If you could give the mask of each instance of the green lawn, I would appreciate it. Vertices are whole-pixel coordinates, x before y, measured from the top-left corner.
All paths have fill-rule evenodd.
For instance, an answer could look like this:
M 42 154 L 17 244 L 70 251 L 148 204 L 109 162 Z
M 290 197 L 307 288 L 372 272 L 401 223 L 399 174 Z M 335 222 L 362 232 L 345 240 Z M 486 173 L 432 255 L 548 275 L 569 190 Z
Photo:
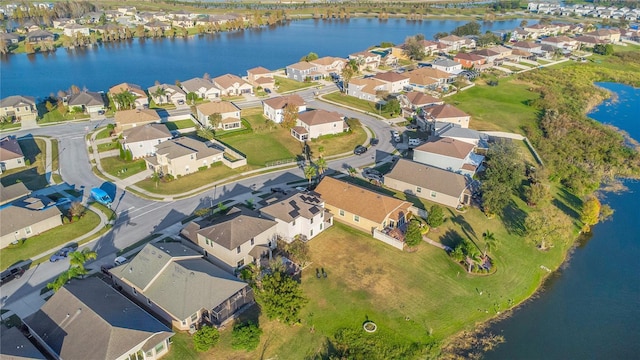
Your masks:
M 110 137 L 112 129 L 105 127 L 106 128 L 102 128 L 97 134 L 95 139 L 97 140 L 104 139 Z
M 92 211 L 86 211 L 85 215 L 77 222 L 62 225 L 36 236 L 29 238 L 19 245 L 2 249 L 0 253 L 0 261 L 2 268 L 6 268 L 16 263 L 42 253 L 54 250 L 66 244 L 76 238 L 90 231 L 100 224 L 99 216 Z
M 56 139 L 51 138 L 50 140 L 51 144 L 52 158 L 52 171 L 55 171 L 54 172 L 59 169 L 59 153 L 58 140 Z
M 73 113 L 69 112 L 63 116 L 56 108 L 50 112 L 44 114 L 38 122 L 40 124 L 52 123 L 71 120 L 82 119 L 89 119 L 89 115 L 82 113 Z
M 534 101 L 539 97 L 538 93 L 530 91 L 531 85 L 511 78 L 501 78 L 498 86 L 479 85 L 445 99 L 452 104 L 471 115 L 470 128 L 481 130 L 493 130 L 523 133 L 522 128 L 526 126 L 535 126 L 536 109 L 528 104 Z
M 182 129 L 193 128 L 197 125 L 190 119 L 183 119 L 185 120 L 181 120 L 173 121 L 165 123 L 165 124 L 169 130 L 175 130 Z
M 9 130 L 13 130 L 18 129 L 21 127 L 21 123 L 19 122 L 1 122 L 0 125 L 0 131 Z
M 277 88 L 277 92 L 281 94 L 311 87 L 319 85 L 319 83 L 315 82 L 301 82 L 297 81 L 287 78 L 278 76 L 274 76 Z
M 346 94 L 339 92 L 335 92 L 323 96 L 324 99 L 361 110 L 361 111 L 368 112 L 374 114 L 380 115 L 388 119 L 396 117 L 399 114 L 395 114 L 396 116 L 392 116 L 390 112 L 381 111 L 376 108 L 376 104 L 373 102 L 346 95 Z
M 104 152 L 114 150 L 118 150 L 119 148 L 119 143 L 117 139 L 114 139 L 114 140 L 110 142 L 97 145 L 98 152 Z
M 146 166 L 145 160 L 141 159 L 133 161 L 125 161 L 117 156 L 112 157 L 108 157 L 99 159 L 104 170 L 111 175 L 122 179 L 133 175 L 145 170 Z
M 45 154 L 46 148 L 44 140 L 31 138 L 26 138 L 18 141 L 25 156 L 25 161 L 31 165 L 15 169 L 7 170 L 0 176 L 0 180 L 4 186 L 12 185 L 19 181 L 24 183 L 27 188 L 31 190 L 36 190 L 46 187 L 48 184 L 45 174 Z

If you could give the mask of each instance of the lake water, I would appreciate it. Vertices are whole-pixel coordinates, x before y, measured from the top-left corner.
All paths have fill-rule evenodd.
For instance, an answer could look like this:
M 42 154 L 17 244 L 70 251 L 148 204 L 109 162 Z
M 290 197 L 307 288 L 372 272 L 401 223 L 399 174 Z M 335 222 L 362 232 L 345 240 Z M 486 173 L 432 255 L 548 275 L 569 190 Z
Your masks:
M 485 359 L 638 359 L 640 355 L 640 271 L 637 263 L 640 258 L 640 216 L 637 209 L 640 196 L 640 181 L 624 181 L 629 190 L 621 193 L 606 193 L 602 201 L 615 209 L 613 219 L 595 226 L 592 230 L 592 236 L 577 248 L 566 268 L 553 275 L 538 298 L 515 312 L 512 317 L 492 326 L 492 332 L 504 335 L 507 341 L 494 351 L 486 354 Z M 589 116 L 603 123 L 611 124 L 626 131 L 635 139 L 640 139 L 640 126 L 637 115 L 640 111 L 640 89 L 618 84 L 601 83 L 597 84 L 616 93 L 618 100 L 606 101 L 595 109 Z
M 56 53 L 30 55 L 20 54 L 3 57 L 0 63 L 0 98 L 17 94 L 44 97 L 75 84 L 81 88 L 85 87 L 93 91 L 105 90 L 114 85 L 125 81 L 138 84 L 145 88 L 153 85 L 156 80 L 172 84 L 177 80 L 184 80 L 208 73 L 213 77 L 226 73 L 246 76 L 246 70 L 258 66 L 274 69 L 282 68 L 297 61 L 309 52 L 315 52 L 320 56 L 335 56 L 346 57 L 350 53 L 357 52 L 384 41 L 402 43 L 406 37 L 422 32 L 428 40 L 437 32 L 450 31 L 468 21 L 448 20 L 410 21 L 399 19 L 381 21 L 377 19 L 357 18 L 348 20 L 307 20 L 293 21 L 285 25 L 185 39 L 134 39 L 130 41 L 104 45 L 90 49 L 73 50 L 59 49 Z M 482 31 L 512 29 L 519 26 L 520 19 L 482 23 Z

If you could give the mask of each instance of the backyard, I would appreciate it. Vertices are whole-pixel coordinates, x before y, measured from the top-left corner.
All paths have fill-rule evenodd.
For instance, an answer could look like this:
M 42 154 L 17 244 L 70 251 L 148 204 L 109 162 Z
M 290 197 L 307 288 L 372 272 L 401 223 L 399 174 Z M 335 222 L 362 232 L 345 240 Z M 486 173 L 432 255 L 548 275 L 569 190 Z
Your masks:
M 334 92 L 329 94 L 323 95 L 323 99 L 341 104 L 346 106 L 355 108 L 368 113 L 377 114 L 385 118 L 390 119 L 399 116 L 399 114 L 392 114 L 386 111 L 381 110 L 377 107 L 376 103 L 344 94 L 340 92 Z
M 183 129 L 187 129 L 197 127 L 191 119 L 182 119 L 184 120 L 179 120 L 167 122 L 165 124 L 170 131 Z
M 290 79 L 283 77 L 278 76 L 274 76 L 277 88 L 277 92 L 280 94 L 308 88 L 319 85 L 319 83 L 315 82 L 301 82 Z

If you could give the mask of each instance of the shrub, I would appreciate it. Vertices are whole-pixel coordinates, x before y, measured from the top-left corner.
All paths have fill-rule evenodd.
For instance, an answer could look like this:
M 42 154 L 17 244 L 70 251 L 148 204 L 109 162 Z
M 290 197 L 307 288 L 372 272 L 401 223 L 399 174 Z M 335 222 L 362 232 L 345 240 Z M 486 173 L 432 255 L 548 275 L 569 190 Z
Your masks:
M 199 171 L 203 171 L 208 169 L 208 166 L 202 166 L 198 168 Z
M 258 346 L 262 332 L 258 325 L 252 322 L 245 323 L 239 323 L 233 326 L 232 339 L 231 343 L 233 349 L 238 350 L 243 349 L 247 351 L 253 350 Z
M 220 335 L 217 328 L 209 326 L 204 326 L 193 335 L 193 341 L 194 347 L 197 351 L 202 352 L 206 351 L 217 344 L 219 340 Z
M 427 222 L 432 228 L 436 228 L 441 225 L 444 221 L 444 215 L 443 211 L 441 207 L 437 205 L 433 205 L 430 209 L 428 214 L 427 221 Z
M 26 159 L 25 161 L 25 165 L 28 166 L 32 165 L 31 164 L 31 163 L 30 159 Z

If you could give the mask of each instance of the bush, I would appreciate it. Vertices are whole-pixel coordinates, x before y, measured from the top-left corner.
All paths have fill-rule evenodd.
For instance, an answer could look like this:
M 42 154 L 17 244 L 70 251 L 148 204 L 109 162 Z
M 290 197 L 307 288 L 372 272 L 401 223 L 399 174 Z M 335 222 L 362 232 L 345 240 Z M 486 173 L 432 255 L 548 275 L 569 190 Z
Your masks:
M 31 163 L 30 159 L 26 159 L 25 161 L 25 165 L 28 166 L 32 165 L 31 164 Z
M 208 169 L 208 166 L 202 166 L 198 168 L 199 171 L 203 171 Z
M 220 335 L 218 329 L 210 326 L 204 326 L 193 335 L 193 341 L 194 347 L 197 351 L 202 352 L 206 351 L 217 344 L 219 340 Z
M 239 323 L 234 326 L 232 334 L 232 339 L 231 343 L 233 349 L 238 350 L 243 349 L 247 351 L 252 351 L 258 346 L 262 332 L 258 325 L 252 322 L 248 322 L 246 323 Z
M 435 228 L 436 228 L 441 225 L 444 221 L 444 215 L 443 211 L 441 207 L 437 205 L 433 205 L 430 209 L 428 214 L 427 221 L 430 227 Z

